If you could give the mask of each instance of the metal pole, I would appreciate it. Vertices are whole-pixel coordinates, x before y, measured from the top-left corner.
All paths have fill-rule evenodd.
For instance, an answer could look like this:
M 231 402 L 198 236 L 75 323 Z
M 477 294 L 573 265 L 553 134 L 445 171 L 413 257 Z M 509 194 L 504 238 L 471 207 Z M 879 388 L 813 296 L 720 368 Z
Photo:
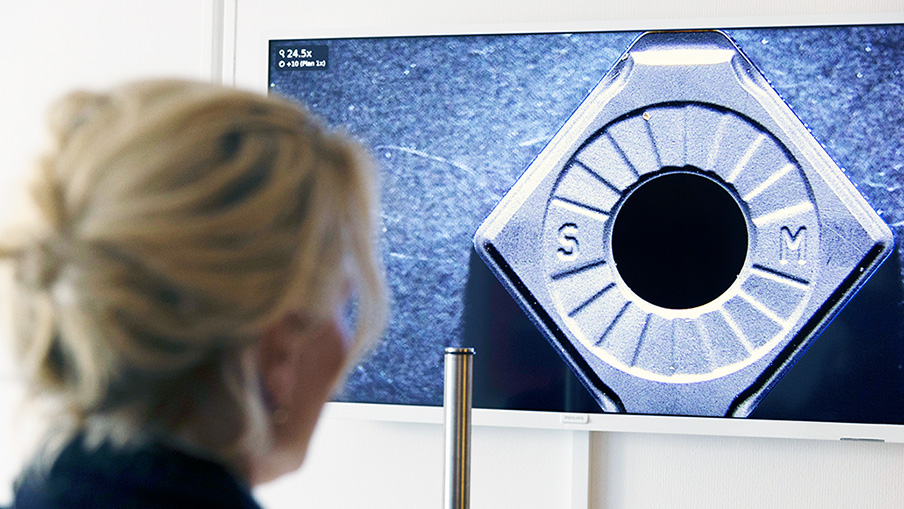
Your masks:
M 444 359 L 445 368 L 444 389 L 445 455 L 444 509 L 468 509 L 470 500 L 470 449 L 471 427 L 472 386 L 473 357 L 476 351 L 472 348 L 446 348 Z

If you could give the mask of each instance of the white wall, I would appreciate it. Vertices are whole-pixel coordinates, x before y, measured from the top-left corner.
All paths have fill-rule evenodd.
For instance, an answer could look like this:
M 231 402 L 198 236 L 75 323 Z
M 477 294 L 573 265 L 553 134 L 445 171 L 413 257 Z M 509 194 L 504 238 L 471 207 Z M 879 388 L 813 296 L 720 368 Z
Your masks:
M 583 451 L 580 435 L 564 430 L 481 428 L 474 429 L 473 507 L 563 508 L 587 498 L 592 508 L 680 507 L 898 507 L 904 498 L 904 445 L 868 443 L 595 432 Z M 2 3 L 0 15 L 0 191 L 19 184 L 26 165 L 41 143 L 41 112 L 52 97 L 75 86 L 104 86 L 136 76 L 161 75 L 203 78 L 210 76 L 210 19 L 218 0 L 31 2 Z M 274 507 L 378 507 L 411 508 L 438 507 L 442 496 L 442 431 L 440 425 L 375 422 L 332 417 L 321 423 L 304 470 L 258 491 L 260 498 Z M 371 31 L 407 30 L 414 26 L 473 26 L 483 24 L 640 19 L 650 13 L 641 3 L 577 1 L 562 3 L 536 0 L 496 2 L 468 0 L 438 4 L 405 0 L 247 3 L 224 0 L 228 21 L 234 11 L 238 38 L 259 33 L 263 18 L 280 21 L 281 29 L 339 30 L 351 27 Z M 902 9 L 898 1 L 875 1 L 871 3 L 783 1 L 759 3 L 756 11 L 739 11 L 724 2 L 662 2 L 657 17 L 719 17 L 750 13 L 766 15 L 786 12 L 812 16 L 824 8 L 836 13 L 868 10 L 879 13 Z M 12 403 L 18 392 L 7 365 L 0 367 L 0 505 L 9 499 L 8 485 L 17 467 L 17 441 L 9 425 L 16 411 Z M 19 214 L 23 205 L 7 195 L 0 196 L 0 220 Z M 580 493 L 583 483 L 573 477 L 583 460 L 590 473 L 589 493 Z
M 44 113 L 49 103 L 73 88 L 103 88 L 122 81 L 148 76 L 206 79 L 210 76 L 210 2 L 206 0 L 158 0 L 153 2 L 110 0 L 80 0 L 76 2 L 40 0 L 0 2 L 0 233 L 28 210 L 21 190 L 25 175 L 33 159 L 46 142 L 44 131 Z M 21 392 L 13 380 L 9 356 L 5 354 L 9 336 L 8 287 L 0 285 L 0 439 L 0 506 L 11 498 L 10 482 L 18 468 L 23 450 L 21 437 L 28 432 L 28 425 L 13 428 Z M 8 267 L 0 270 L 0 281 L 9 278 Z
M 266 507 L 403 508 L 441 507 L 443 488 L 443 428 L 438 424 L 376 422 L 341 418 L 322 421 L 305 464 L 299 472 L 257 490 L 260 499 Z M 471 507 L 528 508 L 567 508 L 571 498 L 571 432 L 483 427 L 474 429 L 472 440 Z
M 596 433 L 591 444 L 592 508 L 697 508 L 701 507 L 766 508 L 900 508 L 904 499 L 904 484 L 900 481 L 904 466 L 904 445 L 862 442 L 835 442 L 831 441 L 619 433 Z

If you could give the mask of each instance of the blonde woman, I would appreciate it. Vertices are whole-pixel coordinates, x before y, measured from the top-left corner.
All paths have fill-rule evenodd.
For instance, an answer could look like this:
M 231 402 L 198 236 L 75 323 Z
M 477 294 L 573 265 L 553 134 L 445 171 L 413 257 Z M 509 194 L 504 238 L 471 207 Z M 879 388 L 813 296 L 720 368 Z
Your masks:
M 45 221 L 31 240 L 2 250 L 16 271 L 16 355 L 29 388 L 50 407 L 53 425 L 35 460 L 17 481 L 15 507 L 257 507 L 249 488 L 299 468 L 319 413 L 349 364 L 365 352 L 383 326 L 386 298 L 374 243 L 377 204 L 372 172 L 356 146 L 340 135 L 329 133 L 299 107 L 285 100 L 203 84 L 174 81 L 149 81 L 126 85 L 104 94 L 73 93 L 53 108 L 49 123 L 57 145 L 38 167 L 33 193 Z M 354 315 L 354 332 L 344 324 Z

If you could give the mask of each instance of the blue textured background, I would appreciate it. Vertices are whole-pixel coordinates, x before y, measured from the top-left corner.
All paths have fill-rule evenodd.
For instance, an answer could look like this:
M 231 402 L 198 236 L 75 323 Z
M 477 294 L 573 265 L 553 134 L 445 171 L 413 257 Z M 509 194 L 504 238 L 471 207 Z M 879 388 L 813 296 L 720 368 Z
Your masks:
M 476 229 L 533 158 L 639 33 L 607 33 L 276 41 L 271 42 L 271 90 L 298 99 L 331 124 L 341 126 L 369 147 L 381 166 L 384 234 L 382 248 L 392 291 L 392 317 L 384 342 L 351 375 L 340 400 L 442 405 L 442 349 L 450 345 L 478 346 L 478 377 L 475 399 L 477 406 L 574 410 L 595 409 L 552 351 L 486 275 L 470 246 Z M 728 30 L 732 36 L 900 238 L 904 230 L 904 93 L 904 26 Z M 904 320 L 900 250 L 893 256 L 754 413 L 753 417 L 904 423 Z M 330 46 L 328 71 L 280 71 L 274 66 L 276 50 L 310 43 Z

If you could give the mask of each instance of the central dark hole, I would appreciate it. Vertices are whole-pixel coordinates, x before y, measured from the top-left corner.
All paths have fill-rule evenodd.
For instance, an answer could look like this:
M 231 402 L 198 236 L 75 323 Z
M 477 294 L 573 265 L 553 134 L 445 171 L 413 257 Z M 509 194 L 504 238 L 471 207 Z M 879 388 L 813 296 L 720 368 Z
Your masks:
M 673 309 L 685 309 L 700 306 L 717 298 L 731 286 L 743 267 L 748 246 L 747 223 L 739 205 L 727 189 L 712 179 L 695 173 L 675 172 L 662 175 L 643 183 L 626 198 L 615 218 L 612 235 L 612 247 L 615 264 L 624 282 L 640 297 L 657 306 Z

